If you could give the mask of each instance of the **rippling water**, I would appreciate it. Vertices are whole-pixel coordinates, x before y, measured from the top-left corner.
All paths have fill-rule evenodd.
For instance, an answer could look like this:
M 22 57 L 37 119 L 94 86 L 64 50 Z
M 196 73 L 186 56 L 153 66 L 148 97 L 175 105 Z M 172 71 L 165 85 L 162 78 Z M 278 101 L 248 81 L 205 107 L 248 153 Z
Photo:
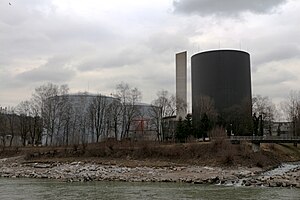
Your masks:
M 285 173 L 297 168 L 300 168 L 300 162 L 296 162 L 294 163 L 284 163 L 278 167 L 272 170 L 266 172 L 261 175 L 267 176 L 282 175 Z
M 139 183 L 117 182 L 96 182 L 74 183 L 66 183 L 53 180 L 25 179 L 8 179 L 0 178 L 0 200 L 10 200 L 15 199 L 20 200 L 24 199 L 37 200 L 43 199 L 47 200 L 60 199 L 64 200 L 89 199 L 171 199 L 239 199 L 243 200 L 258 199 L 256 200 L 279 199 L 300 199 L 300 189 L 274 188 L 234 187 L 230 187 L 211 185 L 200 185 L 173 183 Z

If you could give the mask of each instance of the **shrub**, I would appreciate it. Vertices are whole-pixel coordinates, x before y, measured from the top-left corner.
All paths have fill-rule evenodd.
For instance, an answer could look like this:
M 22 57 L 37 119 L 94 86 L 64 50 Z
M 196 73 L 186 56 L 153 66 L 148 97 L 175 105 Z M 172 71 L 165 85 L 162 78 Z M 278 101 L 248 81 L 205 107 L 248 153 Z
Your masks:
M 227 138 L 227 135 L 224 128 L 219 127 L 215 127 L 217 128 L 213 128 L 209 133 L 209 136 L 211 140 L 220 140 L 220 139 L 222 140 Z
M 228 165 L 233 165 L 234 161 L 234 157 L 233 154 L 229 153 L 228 154 L 227 153 L 222 161 L 223 164 Z

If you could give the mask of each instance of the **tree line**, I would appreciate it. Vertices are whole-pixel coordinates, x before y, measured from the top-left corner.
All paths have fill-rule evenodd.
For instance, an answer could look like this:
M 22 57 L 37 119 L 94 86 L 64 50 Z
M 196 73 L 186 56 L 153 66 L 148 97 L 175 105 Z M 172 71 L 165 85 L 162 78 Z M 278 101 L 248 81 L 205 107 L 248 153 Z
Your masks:
M 102 139 L 111 137 L 117 140 L 121 140 L 132 136 L 133 128 L 139 126 L 147 126 L 147 130 L 154 132 L 157 140 L 162 140 L 161 120 L 163 116 L 175 114 L 175 96 L 169 96 L 168 91 L 162 91 L 158 93 L 159 97 L 153 101 L 153 104 L 145 106 L 141 104 L 142 94 L 138 88 L 129 86 L 129 84 L 122 82 L 116 86 L 114 94 L 107 96 L 101 94 L 91 95 L 87 93 L 69 94 L 69 89 L 68 85 L 57 85 L 49 83 L 40 86 L 36 88 L 30 100 L 22 101 L 15 107 L 8 108 L 0 110 L 0 134 L 2 146 L 23 145 L 39 145 L 41 144 L 54 146 L 77 144 L 82 144 L 101 141 Z M 141 127 L 142 132 L 145 127 Z
M 281 125 L 279 122 L 277 128 L 275 131 L 273 125 L 276 120 L 280 121 L 284 121 L 290 124 L 289 127 L 291 136 L 300 136 L 300 91 L 291 91 L 287 99 L 281 102 L 278 107 L 273 103 L 269 97 L 258 95 L 253 96 L 252 101 L 252 105 L 250 106 L 245 103 L 238 106 L 234 106 L 219 113 L 215 109 L 213 100 L 206 96 L 200 97 L 197 103 L 198 108 L 200 108 L 200 121 L 194 121 L 192 115 L 188 114 L 184 119 L 178 119 L 175 132 L 175 139 L 180 142 L 186 141 L 190 138 L 198 139 L 200 138 L 204 139 L 209 136 L 213 137 L 216 132 L 220 134 L 226 133 L 227 136 L 234 135 L 254 135 L 258 136 L 269 135 L 275 135 L 279 136 L 282 134 Z M 285 115 L 285 119 L 281 118 Z M 223 131 L 217 131 L 221 129 Z
M 176 105 L 187 106 L 182 104 L 176 97 L 165 90 L 158 91 L 156 97 L 146 109 L 139 104 L 142 98 L 142 92 L 137 88 L 122 82 L 116 86 L 114 93 L 109 96 L 98 94 L 92 96 L 86 93 L 79 93 L 76 98 L 69 94 L 69 89 L 68 85 L 57 85 L 49 83 L 40 86 L 35 89 L 30 100 L 20 102 L 16 107 L 12 107 L 0 110 L 0 143 L 2 146 L 23 145 L 39 145 L 43 142 L 46 145 L 60 145 L 83 144 L 93 142 L 98 142 L 105 138 L 112 137 L 117 140 L 121 140 L 126 138 L 133 137 L 132 132 L 136 131 L 131 129 L 137 123 L 145 123 L 155 136 L 156 140 L 161 141 L 170 140 L 183 142 L 192 137 L 196 139 L 208 137 L 212 130 L 218 127 L 224 129 L 228 135 L 241 135 L 245 134 L 257 135 L 272 134 L 272 124 L 279 114 L 279 110 L 271 100 L 267 97 L 257 95 L 252 98 L 252 113 L 250 118 L 246 118 L 244 114 L 250 111 L 243 108 L 250 108 L 246 106 L 235 107 L 225 110 L 226 114 L 217 112 L 214 106 L 213 100 L 208 97 L 201 97 L 197 103 L 200 109 L 200 121 L 193 120 L 192 114 L 188 114 L 185 118 L 177 120 L 171 117 L 176 115 Z M 292 124 L 292 129 L 293 135 L 299 135 L 300 131 L 300 91 L 291 91 L 289 97 L 280 104 L 281 111 L 287 116 L 287 120 Z M 168 118 L 173 119 L 166 123 Z M 137 118 L 142 119 L 137 122 Z

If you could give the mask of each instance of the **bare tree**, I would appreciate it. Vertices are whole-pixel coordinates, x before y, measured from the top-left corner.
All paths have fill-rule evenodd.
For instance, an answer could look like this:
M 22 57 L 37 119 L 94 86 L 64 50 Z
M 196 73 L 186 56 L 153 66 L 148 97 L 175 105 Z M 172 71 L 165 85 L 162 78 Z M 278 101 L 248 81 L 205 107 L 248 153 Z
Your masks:
M 102 136 L 104 135 L 106 130 L 107 130 L 107 116 L 106 118 L 109 103 L 106 97 L 100 94 L 98 94 L 93 100 L 89 107 L 90 119 L 91 124 L 92 132 L 95 132 L 96 138 L 96 142 L 99 142 L 100 136 Z
M 175 96 L 170 94 L 167 90 L 162 90 L 157 92 L 157 97 L 156 99 L 152 101 L 153 108 L 153 112 L 151 113 L 155 116 L 153 116 L 157 132 L 157 135 L 158 139 L 163 140 L 167 138 L 172 138 L 174 137 L 175 129 L 175 121 L 173 120 L 174 121 L 171 120 L 166 123 L 162 123 L 161 120 L 164 118 L 169 117 L 167 118 L 173 117 L 176 113 L 176 104 L 178 105 L 177 108 L 179 108 L 185 104 L 179 100 L 176 101 L 176 97 Z
M 46 141 L 46 146 L 49 145 L 49 138 L 51 138 L 50 143 L 51 145 L 52 141 L 52 138 L 54 134 L 54 129 L 56 110 L 57 112 L 56 106 L 56 102 L 54 102 L 58 99 L 51 99 L 49 98 L 54 97 L 59 94 L 58 90 L 58 86 L 51 83 L 49 83 L 38 87 L 35 89 L 35 93 L 33 95 L 33 99 L 38 106 L 40 111 L 39 111 L 43 121 L 43 127 L 45 132 L 43 133 L 45 137 Z
M 289 96 L 287 100 L 281 103 L 281 106 L 283 110 L 286 114 L 287 118 L 291 123 L 292 121 L 292 127 L 293 135 L 295 136 L 300 135 L 300 91 L 291 91 Z
M 72 124 L 73 117 L 74 111 L 70 101 L 68 100 L 65 105 L 64 119 L 63 134 L 63 144 L 68 146 L 70 141 L 70 135 L 72 128 L 71 124 Z
M 51 135 L 55 138 L 55 145 L 63 145 L 67 142 L 65 141 L 67 137 L 68 136 L 64 135 L 69 133 L 69 129 L 68 124 L 73 110 L 71 106 L 70 105 L 69 99 L 69 95 L 65 94 L 61 92 L 62 95 L 49 98 L 51 102 L 52 101 L 54 107 L 53 108 L 53 118 L 53 134 L 55 135 Z
M 39 109 L 37 106 L 34 101 L 30 100 L 28 101 L 23 101 L 18 104 L 17 108 L 16 108 L 19 115 L 19 124 L 20 134 L 22 141 L 23 145 L 27 142 L 33 146 L 41 142 L 42 124 L 41 118 L 39 115 Z
M 125 104 L 126 123 L 125 130 L 126 137 L 128 137 L 129 131 L 132 123 L 135 117 L 137 117 L 139 114 L 139 110 L 137 104 L 137 103 L 141 101 L 142 96 L 140 91 L 136 88 L 132 88 L 130 91 L 129 101 Z
M 15 112 L 15 107 L 14 109 L 13 107 L 9 109 L 5 116 L 7 123 L 8 128 L 10 136 L 9 146 L 12 146 L 13 141 L 15 137 L 15 135 L 17 131 L 17 126 L 19 118 L 18 117 L 16 113 Z
M 151 110 L 149 111 L 149 115 L 151 118 L 151 127 L 152 125 L 156 128 L 155 129 L 157 135 L 157 139 L 158 141 L 162 141 L 164 137 L 163 138 L 162 131 L 162 107 L 154 106 L 156 105 L 151 105 Z
M 197 115 L 202 116 L 204 114 L 206 114 L 210 119 L 214 119 L 215 120 L 218 114 L 215 108 L 215 105 L 213 99 L 211 97 L 203 95 L 196 99 L 198 101 L 193 103 L 197 106 L 199 113 L 197 113 Z
M 194 111 L 193 112 L 193 125 L 195 137 L 199 137 L 197 138 L 203 137 L 204 140 L 207 135 L 208 135 L 208 131 L 212 128 L 212 124 L 216 121 L 218 114 L 215 108 L 213 99 L 212 98 L 208 96 L 203 95 L 196 97 L 197 101 L 192 103 L 195 107 Z
M 107 118 L 109 119 L 111 128 L 113 129 L 114 135 L 114 136 L 116 140 L 121 139 L 121 133 L 120 135 L 121 128 L 121 124 L 123 120 L 121 120 L 122 116 L 122 105 L 119 101 L 115 99 L 111 104 L 110 102 L 107 113 Z
M 89 121 L 89 107 L 90 101 L 87 93 L 86 93 L 79 94 L 80 97 L 74 101 L 71 102 L 73 109 L 73 120 L 72 139 L 72 143 L 75 144 L 84 144 L 88 142 L 88 131 L 90 126 Z
M 162 90 L 157 92 L 157 98 L 154 100 L 152 102 L 153 105 L 161 108 L 161 113 L 162 117 L 167 117 L 172 116 L 176 114 L 176 100 L 175 96 L 170 94 L 167 90 Z
M 136 114 L 137 110 L 135 106 L 141 100 L 142 96 L 141 91 L 137 88 L 132 88 L 128 85 L 130 84 L 124 83 L 122 82 L 116 86 L 116 90 L 117 90 L 116 94 L 114 96 L 120 100 L 121 104 L 121 110 L 122 116 L 121 121 L 122 119 L 121 125 L 122 123 L 121 134 L 121 139 L 128 137 L 129 132 L 132 121 L 134 118 Z
M 270 136 L 272 133 L 272 123 L 274 120 L 276 109 L 275 105 L 268 97 L 259 95 L 257 95 L 252 98 L 252 110 L 254 117 L 259 117 L 261 120 L 262 121 L 259 123 L 263 123 L 263 126 L 268 132 Z
M 0 112 L 0 137 L 3 150 L 4 149 L 6 145 L 6 132 L 8 128 L 7 123 L 7 122 L 6 118 L 5 113 Z
M 57 135 L 58 131 L 59 130 L 56 130 L 61 128 L 61 122 L 62 124 L 61 118 L 56 117 L 58 116 L 62 117 L 62 115 L 60 108 L 61 108 L 63 103 L 61 102 L 62 100 L 57 96 L 62 95 L 67 95 L 69 89 L 67 85 L 60 85 L 62 86 L 55 85 L 51 83 L 48 83 L 36 88 L 32 98 L 34 102 L 39 109 L 39 114 L 42 118 L 44 131 L 44 135 L 46 139 L 46 145 L 50 144 L 51 145 L 52 145 L 55 134 Z
M 222 127 L 225 127 L 226 130 L 228 135 L 234 134 L 235 135 L 252 135 L 253 131 L 253 127 L 252 114 L 251 110 L 252 110 L 251 102 L 252 101 L 247 98 L 246 97 L 243 101 L 238 104 L 236 104 L 230 107 L 223 109 L 220 115 L 219 120 L 223 121 Z
M 40 143 L 41 143 L 42 135 L 42 119 L 39 115 L 39 108 L 32 99 L 29 101 L 30 105 L 30 109 L 32 124 L 30 131 L 30 142 L 32 145 L 36 145 Z
M 12 107 L 9 108 L 5 110 L 5 113 L 2 113 L 6 128 L 5 129 L 6 139 L 11 147 L 13 145 L 13 141 L 15 142 L 14 145 L 19 145 L 18 140 L 19 142 L 19 138 L 15 136 L 20 136 L 22 142 L 22 146 L 27 144 L 27 142 L 32 144 L 33 146 L 35 143 L 37 134 L 38 135 L 40 135 L 41 131 L 41 129 L 40 118 L 34 115 L 34 111 L 32 107 L 31 101 L 23 101 L 18 104 L 16 108 Z
M 23 101 L 19 103 L 16 109 L 17 109 L 19 116 L 19 132 L 21 137 L 22 143 L 23 147 L 24 146 L 27 144 L 28 140 L 28 136 L 30 132 L 31 126 L 31 119 L 30 102 L 28 101 Z

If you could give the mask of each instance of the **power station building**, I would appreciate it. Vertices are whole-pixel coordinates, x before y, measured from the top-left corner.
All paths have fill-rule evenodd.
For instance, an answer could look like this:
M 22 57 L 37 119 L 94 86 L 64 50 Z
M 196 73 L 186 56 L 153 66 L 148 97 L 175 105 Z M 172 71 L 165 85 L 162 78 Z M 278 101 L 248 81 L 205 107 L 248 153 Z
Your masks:
M 129 103 L 122 104 L 120 99 L 108 96 L 85 93 L 80 93 L 78 94 L 70 94 L 51 97 L 44 102 L 44 117 L 45 125 L 42 136 L 42 144 L 51 146 L 83 144 L 89 143 L 93 143 L 105 140 L 109 138 L 114 138 L 117 140 L 128 138 L 136 140 L 153 140 L 157 139 L 157 134 L 160 130 L 160 108 L 152 105 L 137 102 L 133 104 Z
M 249 112 L 251 118 L 251 82 L 250 59 L 249 53 L 237 50 L 213 50 L 199 53 L 192 56 L 191 61 L 192 94 L 192 106 L 193 120 L 196 122 L 200 120 L 203 105 L 206 102 L 200 102 L 204 99 L 210 99 L 214 104 L 216 111 L 220 114 L 226 112 L 232 108 L 246 106 Z

